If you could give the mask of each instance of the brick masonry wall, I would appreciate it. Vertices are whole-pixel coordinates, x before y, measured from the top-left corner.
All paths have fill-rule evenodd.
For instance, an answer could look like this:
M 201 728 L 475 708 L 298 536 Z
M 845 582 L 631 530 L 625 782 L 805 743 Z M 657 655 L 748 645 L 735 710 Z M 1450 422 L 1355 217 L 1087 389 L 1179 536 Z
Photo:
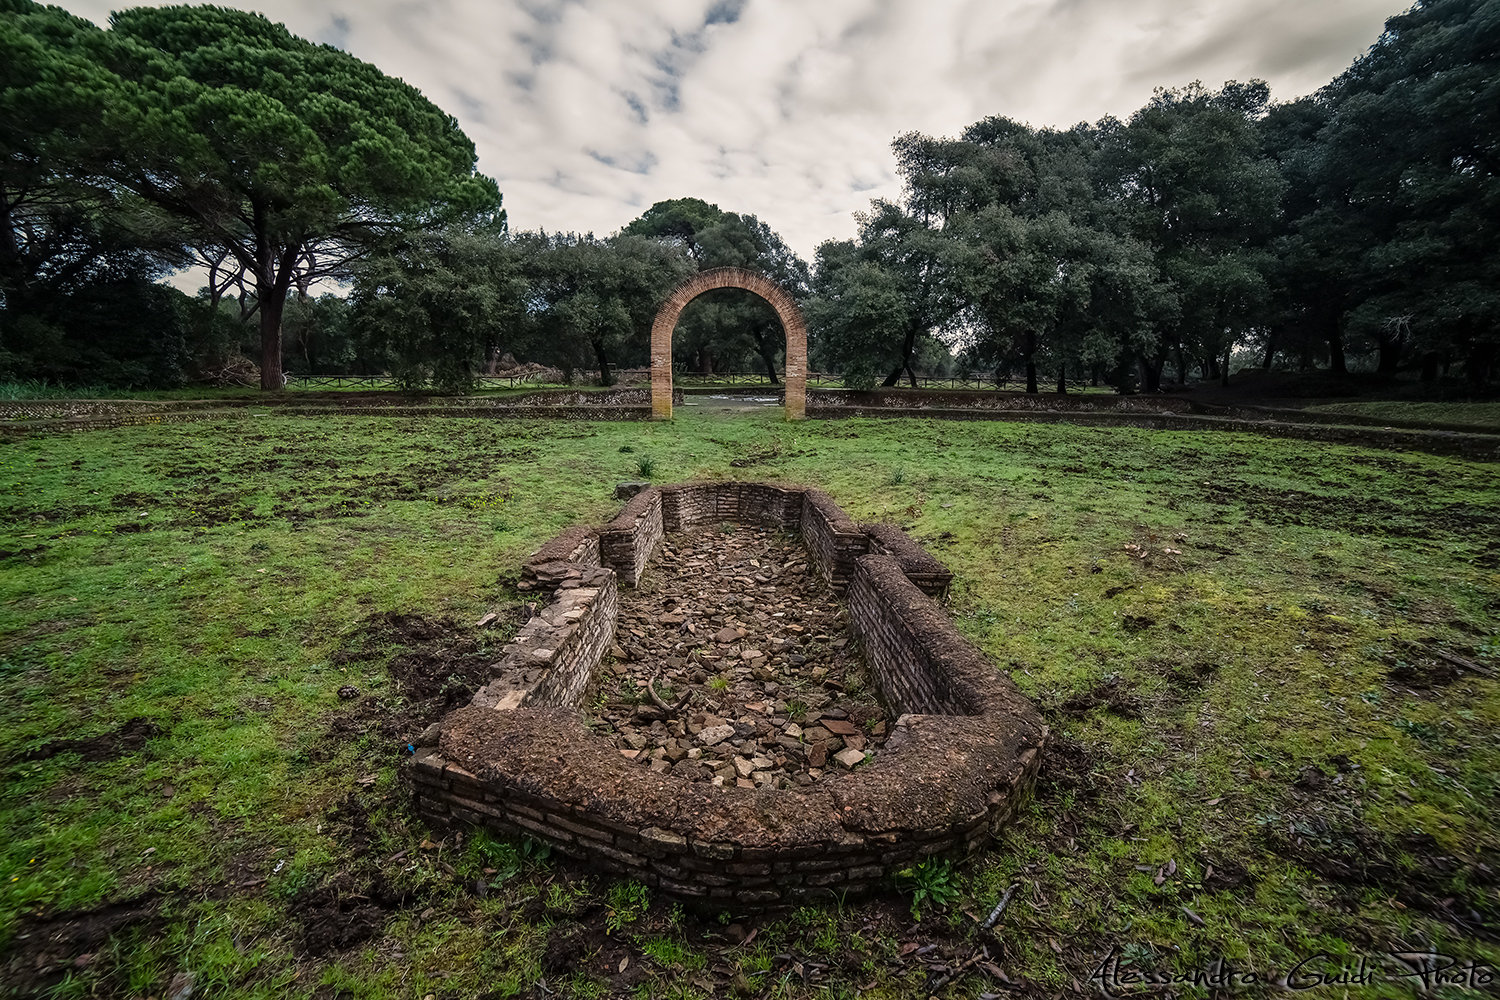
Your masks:
M 596 570 L 591 580 L 593 586 L 560 590 L 555 601 L 540 616 L 552 625 L 555 652 L 545 676 L 523 700 L 522 707 L 572 707 L 578 703 L 592 679 L 595 669 L 614 640 L 618 615 L 618 592 L 617 575 L 610 570 Z
M 676 532 L 706 521 L 732 521 L 740 523 L 775 526 L 788 531 L 800 531 L 805 490 L 750 482 L 711 482 L 685 484 L 663 487 L 663 522 L 666 532 Z
M 614 638 L 618 613 L 618 575 L 606 568 L 596 567 L 557 590 L 551 602 L 528 621 L 502 651 L 500 660 L 492 666 L 493 679 L 476 694 L 473 703 L 500 710 L 532 706 L 570 706 L 576 704 Z
M 706 786 L 645 769 L 587 731 L 573 707 L 613 635 L 618 596 L 615 572 L 600 567 L 562 589 L 507 653 L 527 682 L 487 684 L 469 706 L 443 719 L 438 747 L 423 748 L 405 771 L 419 812 L 434 824 L 478 824 L 503 835 L 532 835 L 568 854 L 706 907 L 768 908 L 876 889 L 912 860 L 933 856 L 961 858 L 981 850 L 1016 811 L 1035 775 L 1048 729 L 1013 684 L 958 635 L 936 604 L 913 584 L 893 557 L 853 554 L 850 538 L 865 538 L 826 495 L 759 484 L 725 483 L 666 487 L 638 505 L 634 499 L 600 536 L 605 561 L 609 560 L 611 531 L 640 536 L 654 548 L 662 521 L 676 525 L 709 518 L 812 524 L 850 568 L 850 615 L 879 681 L 902 712 L 882 753 L 838 778 L 805 789 L 775 790 Z
M 853 571 L 855 559 L 868 551 L 868 539 L 864 533 L 825 492 L 809 488 L 805 493 L 801 524 L 804 543 L 823 578 L 837 594 L 843 594 Z
M 579 579 L 590 570 L 601 567 L 599 532 L 585 526 L 577 526 L 566 531 L 539 548 L 522 567 L 518 589 L 523 591 L 542 590 L 550 592 L 570 579 Z
M 869 552 L 889 556 L 897 562 L 908 579 L 927 595 L 939 599 L 946 596 L 952 581 L 952 572 L 897 526 L 889 523 L 859 525 L 869 540 Z
M 662 503 L 662 490 L 652 487 L 642 491 L 632 498 L 612 521 L 600 531 L 600 557 L 603 564 L 613 569 L 631 586 L 635 586 L 664 534 Z
M 981 712 L 981 702 L 953 682 L 944 654 L 955 650 L 962 656 L 968 645 L 934 604 L 931 616 L 922 616 L 919 599 L 926 597 L 907 579 L 899 564 L 889 556 L 871 555 L 859 559 L 847 595 L 851 630 L 860 644 L 861 653 L 888 707 L 897 714 L 971 715 Z

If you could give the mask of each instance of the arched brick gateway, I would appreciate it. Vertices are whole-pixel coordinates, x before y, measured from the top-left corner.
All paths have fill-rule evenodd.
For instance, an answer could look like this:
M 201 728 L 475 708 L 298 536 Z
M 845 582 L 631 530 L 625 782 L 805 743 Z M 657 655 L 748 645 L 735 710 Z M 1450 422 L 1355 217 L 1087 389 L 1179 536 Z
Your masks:
M 672 418 L 672 335 L 682 310 L 696 297 L 707 291 L 723 288 L 737 288 L 749 291 L 763 298 L 776 311 L 786 336 L 784 384 L 787 420 L 799 420 L 805 417 L 807 333 L 801 313 L 791 295 L 778 284 L 762 274 L 740 267 L 723 267 L 700 272 L 683 282 L 665 301 L 654 320 L 651 337 L 653 419 L 663 420 Z

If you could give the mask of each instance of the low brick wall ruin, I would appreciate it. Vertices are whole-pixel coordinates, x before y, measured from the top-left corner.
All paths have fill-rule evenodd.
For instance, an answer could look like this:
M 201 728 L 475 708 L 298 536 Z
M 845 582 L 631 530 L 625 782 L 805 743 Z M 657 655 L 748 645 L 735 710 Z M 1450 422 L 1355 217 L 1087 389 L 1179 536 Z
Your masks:
M 902 533 L 877 532 L 875 546 L 903 554 L 866 554 L 869 538 L 824 493 L 763 484 L 687 484 L 643 491 L 597 537 L 605 567 L 589 568 L 589 532 L 566 534 L 532 558 L 561 582 L 551 603 L 525 627 L 497 666 L 500 676 L 442 722 L 438 746 L 421 748 L 406 770 L 419 811 L 433 822 L 478 824 L 505 835 L 529 835 L 596 866 L 631 876 L 670 894 L 711 907 L 762 908 L 872 890 L 915 858 L 971 856 L 1013 817 L 1035 774 L 1048 728 L 1016 686 L 957 632 L 939 606 L 904 571 L 903 557 L 931 576 L 937 563 Z M 891 708 L 900 713 L 882 754 L 839 777 L 798 789 L 718 787 L 644 769 L 587 730 L 574 708 L 614 632 L 618 577 L 636 581 L 663 533 L 711 519 L 799 527 L 828 579 L 846 582 L 850 622 L 877 685 Z
M 611 568 L 633 587 L 637 584 L 651 556 L 664 534 L 662 510 L 662 490 L 652 487 L 642 491 L 632 498 L 615 518 L 599 532 L 600 561 Z
M 908 580 L 926 595 L 940 599 L 946 595 L 952 582 L 952 574 L 945 566 L 897 527 L 889 524 L 863 524 L 859 527 L 869 540 L 868 547 L 870 553 L 888 556 L 894 559 Z
M 852 574 L 855 560 L 868 551 L 868 537 L 828 495 L 820 490 L 808 489 L 805 494 L 802 522 L 803 540 L 813 561 L 834 592 L 843 595 Z
M 494 679 L 477 693 L 472 703 L 499 710 L 535 707 L 576 705 L 591 680 L 593 672 L 614 639 L 618 609 L 617 575 L 610 569 L 596 567 L 566 581 L 549 604 L 523 626 L 514 639 L 502 651 L 502 658 L 491 667 Z

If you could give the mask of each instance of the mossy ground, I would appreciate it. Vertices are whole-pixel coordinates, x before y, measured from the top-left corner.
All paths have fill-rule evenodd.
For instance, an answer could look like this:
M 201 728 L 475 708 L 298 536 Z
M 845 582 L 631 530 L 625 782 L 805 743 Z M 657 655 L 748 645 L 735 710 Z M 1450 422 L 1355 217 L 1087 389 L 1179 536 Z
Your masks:
M 1393 401 L 1363 401 L 1322 404 L 1309 407 L 1310 410 L 1333 413 L 1344 413 L 1367 417 L 1399 421 L 1449 425 L 1487 432 L 1500 431 L 1500 402 L 1419 402 Z
M 0 442 L 0 985 L 26 996 L 162 996 L 176 973 L 193 972 L 196 996 L 457 997 L 525 995 L 596 996 L 917 996 L 982 945 L 1018 996 L 1090 990 L 1091 973 L 1112 949 L 1127 970 L 1194 971 L 1221 957 L 1266 982 L 1318 953 L 1332 965 L 1419 947 L 1496 965 L 1500 683 L 1483 672 L 1500 669 L 1500 466 L 1232 434 L 902 420 L 780 421 L 778 412 L 681 411 L 671 425 L 228 414 L 222 420 Z M 506 635 L 469 625 L 492 610 L 514 629 L 522 597 L 508 585 L 526 554 L 570 524 L 605 520 L 614 484 L 647 466 L 658 482 L 729 476 L 821 485 L 855 517 L 901 523 L 956 572 L 950 607 L 958 626 L 1041 705 L 1057 737 L 1030 809 L 982 860 L 924 876 L 940 902 L 912 920 L 910 894 L 756 920 L 684 911 L 520 846 L 433 833 L 409 813 L 396 777 L 408 728 L 463 695 L 471 667 Z M 935 991 L 957 997 L 1003 987 L 981 961 Z M 1009 885 L 1021 886 L 992 937 L 974 928 Z M 1366 995 L 1410 996 L 1408 982 L 1363 986 Z

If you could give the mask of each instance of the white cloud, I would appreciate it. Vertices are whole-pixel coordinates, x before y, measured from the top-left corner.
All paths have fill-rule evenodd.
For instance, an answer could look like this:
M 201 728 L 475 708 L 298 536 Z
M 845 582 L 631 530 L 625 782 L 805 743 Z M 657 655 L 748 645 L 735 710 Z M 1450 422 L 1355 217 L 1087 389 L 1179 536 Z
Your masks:
M 656 200 L 693 195 L 764 219 L 806 257 L 823 240 L 853 235 L 852 212 L 899 191 L 889 141 L 905 130 L 949 135 L 990 114 L 1056 127 L 1134 111 L 1159 86 L 1263 77 L 1280 99 L 1311 92 L 1341 71 L 1373 42 L 1396 5 L 1388 0 L 727 0 L 262 0 L 235 5 L 262 11 L 304 37 L 335 44 L 411 83 L 458 119 L 479 150 L 481 170 L 499 179 L 513 227 L 614 231 Z M 61 0 L 70 11 L 105 22 L 110 5 L 100 0 Z

